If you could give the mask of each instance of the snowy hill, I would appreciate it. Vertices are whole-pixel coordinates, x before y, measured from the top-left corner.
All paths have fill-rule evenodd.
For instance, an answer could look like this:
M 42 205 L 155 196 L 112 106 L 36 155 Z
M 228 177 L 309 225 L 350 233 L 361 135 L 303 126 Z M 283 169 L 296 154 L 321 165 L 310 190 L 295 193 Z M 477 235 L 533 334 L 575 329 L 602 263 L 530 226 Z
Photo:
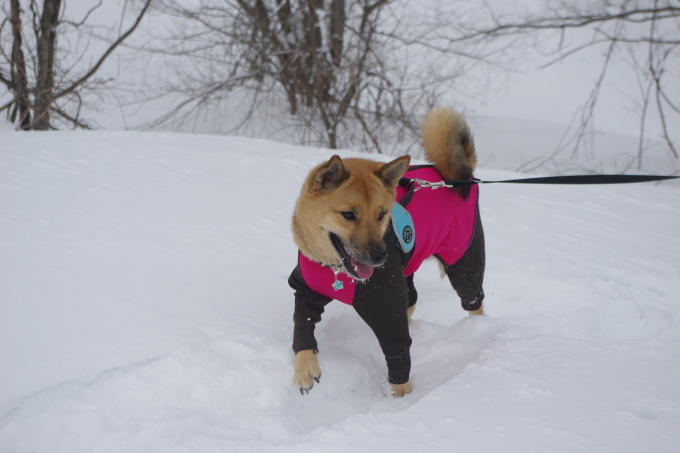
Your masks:
M 289 230 L 291 210 L 306 172 L 332 152 L 251 139 L 152 133 L 106 132 L 2 133 L 0 143 L 0 451 L 21 452 L 396 452 L 676 452 L 680 443 L 680 254 L 680 186 L 668 183 L 589 187 L 494 185 L 481 187 L 481 209 L 487 240 L 486 317 L 468 318 L 431 262 L 415 276 L 420 299 L 412 324 L 414 393 L 400 400 L 383 397 L 386 369 L 376 339 L 353 310 L 339 303 L 330 304 L 318 331 L 323 378 L 307 397 L 292 387 L 292 291 L 286 284 L 297 255 Z M 507 152 L 500 136 L 479 150 L 481 160 Z M 482 167 L 476 174 L 483 179 L 514 178 L 519 174 Z

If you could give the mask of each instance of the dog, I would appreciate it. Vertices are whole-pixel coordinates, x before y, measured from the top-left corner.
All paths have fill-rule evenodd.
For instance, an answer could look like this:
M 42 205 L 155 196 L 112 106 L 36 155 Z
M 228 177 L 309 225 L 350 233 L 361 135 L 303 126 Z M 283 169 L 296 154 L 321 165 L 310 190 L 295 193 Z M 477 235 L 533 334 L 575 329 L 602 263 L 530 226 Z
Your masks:
M 318 347 L 314 332 L 326 305 L 334 299 L 351 305 L 374 332 L 385 356 L 392 396 L 399 398 L 411 392 L 410 373 L 410 338 L 408 324 L 415 308 L 417 292 L 413 284 L 413 275 L 425 258 L 435 255 L 461 300 L 463 308 L 472 314 L 483 315 L 484 238 L 478 206 L 478 189 L 476 185 L 434 190 L 427 188 L 415 191 L 417 183 L 407 183 L 415 178 L 432 182 L 449 179 L 470 180 L 477 161 L 473 137 L 463 117 L 451 109 L 435 109 L 427 113 L 422 126 L 422 140 L 426 158 L 434 165 L 409 167 L 410 156 L 402 156 L 388 163 L 356 158 L 341 159 L 338 155 L 312 169 L 304 183 L 295 207 L 292 222 L 293 239 L 299 250 L 297 266 L 289 278 L 289 284 L 295 291 L 293 347 L 295 354 L 295 385 L 302 394 L 309 393 L 315 382 L 320 382 L 321 372 L 317 358 Z

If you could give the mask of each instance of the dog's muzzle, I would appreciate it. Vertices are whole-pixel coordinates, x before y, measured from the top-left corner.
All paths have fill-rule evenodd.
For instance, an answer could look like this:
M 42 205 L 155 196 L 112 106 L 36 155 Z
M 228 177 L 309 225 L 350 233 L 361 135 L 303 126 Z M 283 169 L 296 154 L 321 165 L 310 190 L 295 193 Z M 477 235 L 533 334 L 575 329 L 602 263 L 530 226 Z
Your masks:
M 330 240 L 339 255 L 348 274 L 356 280 L 365 280 L 371 277 L 375 268 L 381 266 L 387 260 L 387 248 L 383 245 L 376 245 L 371 248 L 369 255 L 371 264 L 367 264 L 354 259 L 347 250 L 340 237 L 333 233 L 330 233 Z

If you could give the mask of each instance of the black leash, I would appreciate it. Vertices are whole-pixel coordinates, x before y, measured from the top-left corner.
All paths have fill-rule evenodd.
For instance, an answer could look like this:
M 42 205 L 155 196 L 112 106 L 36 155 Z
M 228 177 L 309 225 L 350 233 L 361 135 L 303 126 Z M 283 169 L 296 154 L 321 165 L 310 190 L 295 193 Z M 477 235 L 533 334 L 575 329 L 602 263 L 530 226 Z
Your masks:
M 652 175 L 629 175 L 607 174 L 597 174 L 593 175 L 552 176 L 511 180 L 489 181 L 485 181 L 474 178 L 470 180 L 450 180 L 442 181 L 448 186 L 455 187 L 476 184 L 507 183 L 526 184 L 545 184 L 568 185 L 586 185 L 609 184 L 616 184 L 648 182 L 675 179 L 680 178 L 680 176 Z
M 650 175 L 636 175 L 596 174 L 594 175 L 585 175 L 555 176 L 494 181 L 486 181 L 474 178 L 467 180 L 446 180 L 433 183 L 415 178 L 402 178 L 399 183 L 400 186 L 407 188 L 408 192 L 402 201 L 402 205 L 406 205 L 411 200 L 413 193 L 421 188 L 430 188 L 435 189 L 443 187 L 451 188 L 467 186 L 478 184 L 508 183 L 519 184 L 542 184 L 565 185 L 583 185 L 616 184 L 649 182 L 676 179 L 680 178 L 680 176 Z

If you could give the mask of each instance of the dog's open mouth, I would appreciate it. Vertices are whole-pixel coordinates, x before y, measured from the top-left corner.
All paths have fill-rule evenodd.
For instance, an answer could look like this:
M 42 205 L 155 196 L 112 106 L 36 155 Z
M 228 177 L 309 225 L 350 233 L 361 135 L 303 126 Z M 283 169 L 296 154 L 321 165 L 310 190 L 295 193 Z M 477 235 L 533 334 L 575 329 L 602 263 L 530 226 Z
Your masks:
M 346 249 L 340 238 L 335 233 L 330 233 L 330 239 L 338 254 L 341 258 L 347 273 L 355 279 L 360 280 L 364 280 L 370 278 L 374 271 L 374 267 L 366 264 L 361 263 L 355 260 Z

